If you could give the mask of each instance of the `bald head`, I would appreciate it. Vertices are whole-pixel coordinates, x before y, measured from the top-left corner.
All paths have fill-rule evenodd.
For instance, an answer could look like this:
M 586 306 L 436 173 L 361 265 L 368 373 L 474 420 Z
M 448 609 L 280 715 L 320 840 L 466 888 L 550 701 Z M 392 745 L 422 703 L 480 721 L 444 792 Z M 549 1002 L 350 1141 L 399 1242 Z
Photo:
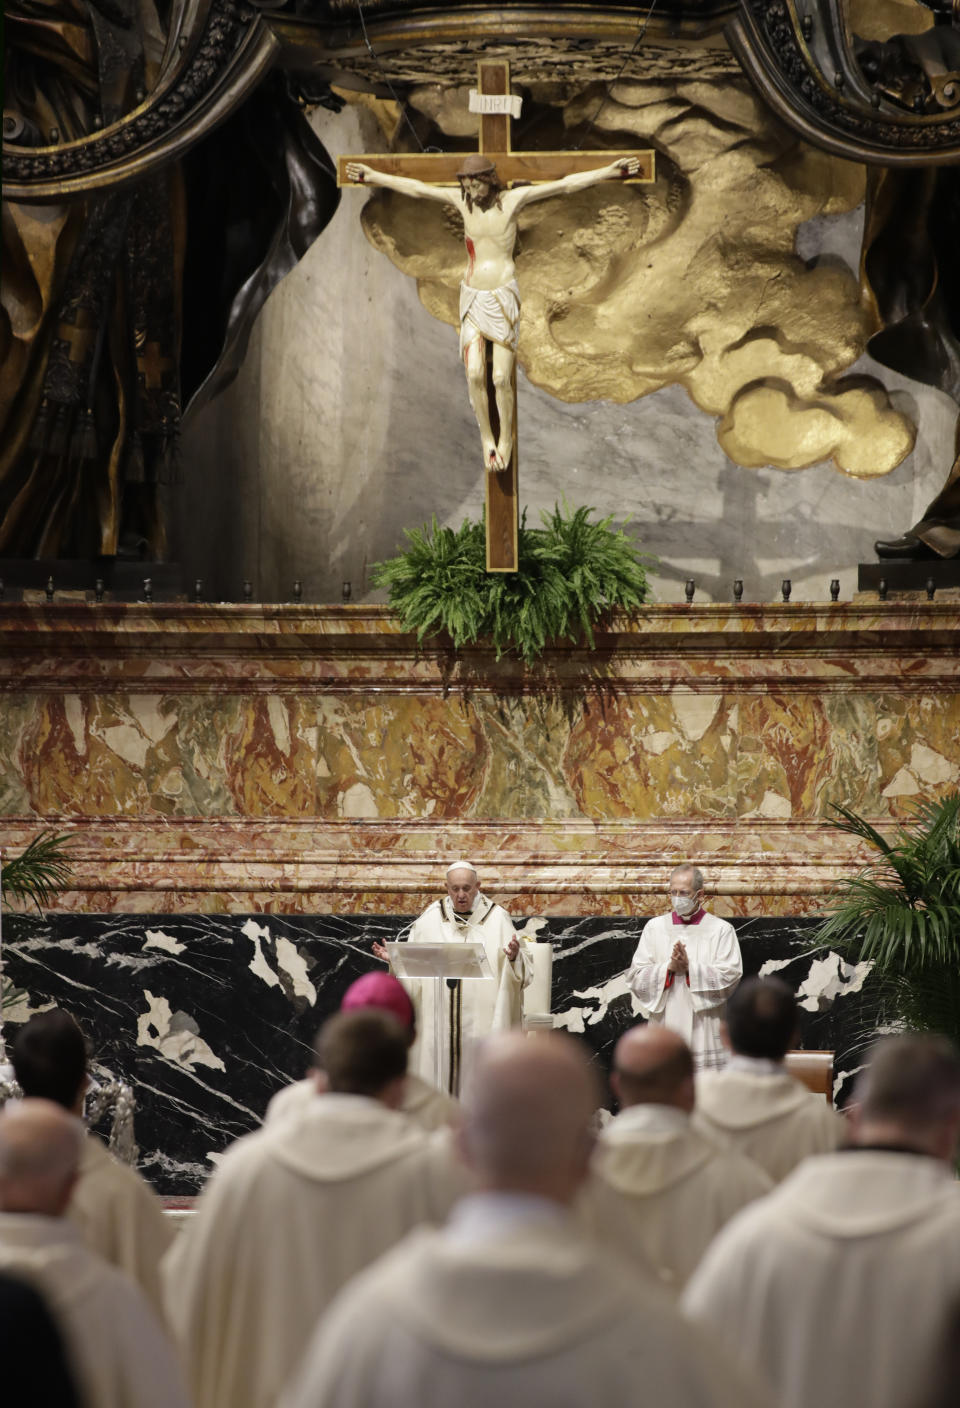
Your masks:
M 954 1156 L 960 1131 L 960 1052 L 948 1038 L 932 1034 L 908 1033 L 879 1040 L 871 1050 L 868 1066 L 856 1082 L 854 1141 L 861 1144 L 896 1144 L 951 1161 Z
M 479 1049 L 464 1098 L 460 1142 L 464 1158 L 486 1189 L 533 1192 L 565 1204 L 571 1201 L 587 1173 L 592 1145 L 591 1123 L 600 1099 L 600 1087 L 584 1047 L 574 1038 L 558 1033 L 528 1038 L 516 1031 L 489 1037 Z
M 670 1105 L 691 1112 L 694 1106 L 694 1066 L 690 1049 L 680 1036 L 660 1025 L 648 1024 L 631 1027 L 619 1040 L 615 1048 L 611 1084 L 622 1107 L 643 1104 L 659 1104 Z
M 43 1099 L 27 1099 L 8 1103 L 0 1113 L 0 1210 L 7 1212 L 36 1213 L 59 1217 L 65 1210 L 75 1180 L 81 1153 L 84 1134 L 81 1122 L 57 1104 Z

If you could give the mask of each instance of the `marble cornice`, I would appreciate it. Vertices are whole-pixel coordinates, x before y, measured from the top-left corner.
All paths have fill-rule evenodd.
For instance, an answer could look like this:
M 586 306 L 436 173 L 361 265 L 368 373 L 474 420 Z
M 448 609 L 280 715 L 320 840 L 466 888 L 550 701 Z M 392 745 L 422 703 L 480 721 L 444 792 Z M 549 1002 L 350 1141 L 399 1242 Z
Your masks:
M 561 646 L 547 652 L 540 667 L 530 671 L 514 658 L 496 662 L 492 649 L 480 645 L 457 651 L 440 637 L 420 647 L 387 608 L 366 606 L 128 605 L 63 602 L 50 605 L 4 604 L 0 609 L 0 693 L 99 692 L 113 687 L 136 693 L 297 692 L 428 694 L 456 689 L 494 693 L 670 691 L 754 693 L 776 685 L 800 693 L 892 688 L 907 694 L 956 687 L 960 674 L 960 608 L 952 602 L 651 605 L 631 619 L 615 618 L 596 636 L 597 650 Z
M 856 841 L 822 822 L 766 819 L 746 820 L 461 822 L 210 818 L 194 819 L 7 817 L 0 820 L 0 851 L 17 853 L 45 826 L 70 836 L 74 883 L 55 908 L 73 912 L 230 912 L 414 914 L 432 898 L 450 854 L 471 855 L 482 868 L 483 887 L 520 914 L 647 914 L 662 903 L 666 871 L 672 863 L 693 855 L 712 879 L 711 908 L 725 915 L 817 912 L 826 906 L 839 870 L 856 869 L 866 857 Z

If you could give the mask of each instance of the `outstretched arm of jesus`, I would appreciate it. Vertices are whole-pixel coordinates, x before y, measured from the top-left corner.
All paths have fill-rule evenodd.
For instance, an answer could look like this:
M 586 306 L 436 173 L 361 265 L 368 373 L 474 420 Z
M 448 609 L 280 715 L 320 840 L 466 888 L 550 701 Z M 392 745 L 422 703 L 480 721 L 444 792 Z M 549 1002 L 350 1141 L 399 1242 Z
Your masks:
M 360 184 L 383 187 L 416 198 L 422 198 L 442 203 L 457 204 L 459 190 L 433 185 L 410 178 L 391 175 L 377 170 L 363 163 L 348 162 L 345 169 L 349 180 Z
M 510 194 L 514 211 L 527 204 L 545 199 L 560 194 L 570 194 L 610 179 L 625 179 L 638 175 L 642 165 L 637 157 L 622 157 L 605 167 L 586 172 L 574 173 L 554 181 L 511 189 Z

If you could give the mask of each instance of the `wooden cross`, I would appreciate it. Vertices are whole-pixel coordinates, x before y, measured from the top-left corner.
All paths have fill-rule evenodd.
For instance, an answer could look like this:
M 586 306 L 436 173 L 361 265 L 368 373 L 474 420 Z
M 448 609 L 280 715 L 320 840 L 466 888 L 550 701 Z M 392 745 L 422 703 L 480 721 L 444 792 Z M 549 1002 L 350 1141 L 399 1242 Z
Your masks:
M 508 62 L 483 60 L 478 63 L 478 92 L 480 107 L 480 152 L 495 163 L 499 179 L 506 186 L 555 180 L 570 174 L 597 170 L 626 155 L 640 160 L 640 174 L 631 179 L 648 183 L 654 180 L 654 154 L 649 151 L 608 151 L 512 152 L 510 130 L 510 75 Z M 514 400 L 512 456 L 506 470 L 486 472 L 486 565 L 488 571 L 517 571 L 519 513 L 516 396 L 516 367 L 514 363 L 512 393 Z M 338 184 L 355 185 L 346 174 L 347 162 L 361 162 L 387 175 L 410 177 L 429 184 L 455 185 L 465 152 L 447 154 L 417 153 L 341 156 L 338 162 Z M 490 349 L 488 344 L 487 391 L 495 437 L 499 433 L 490 370 Z

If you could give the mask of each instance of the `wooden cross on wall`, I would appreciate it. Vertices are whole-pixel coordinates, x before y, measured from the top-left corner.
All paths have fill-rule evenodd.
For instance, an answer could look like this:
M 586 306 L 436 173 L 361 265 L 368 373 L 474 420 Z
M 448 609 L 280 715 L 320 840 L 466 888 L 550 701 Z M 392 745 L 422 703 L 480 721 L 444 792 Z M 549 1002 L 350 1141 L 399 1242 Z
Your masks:
M 478 65 L 478 89 L 481 104 L 479 152 L 495 163 L 499 179 L 505 186 L 552 181 L 571 174 L 594 171 L 624 156 L 639 159 L 640 173 L 631 180 L 650 183 L 654 178 L 654 154 L 649 151 L 610 151 L 512 152 L 510 133 L 510 75 L 508 62 L 482 60 Z M 486 472 L 486 563 L 488 571 L 517 571 L 519 513 L 516 396 L 516 366 L 514 362 L 512 382 L 513 412 L 513 447 L 509 465 L 503 470 Z M 358 185 L 347 176 L 346 167 L 349 162 L 360 162 L 386 175 L 408 177 L 433 185 L 457 185 L 457 175 L 466 153 L 405 153 L 340 157 L 338 161 L 338 184 Z M 488 400 L 492 421 L 496 414 L 488 356 Z M 489 111 L 492 106 L 503 111 Z

